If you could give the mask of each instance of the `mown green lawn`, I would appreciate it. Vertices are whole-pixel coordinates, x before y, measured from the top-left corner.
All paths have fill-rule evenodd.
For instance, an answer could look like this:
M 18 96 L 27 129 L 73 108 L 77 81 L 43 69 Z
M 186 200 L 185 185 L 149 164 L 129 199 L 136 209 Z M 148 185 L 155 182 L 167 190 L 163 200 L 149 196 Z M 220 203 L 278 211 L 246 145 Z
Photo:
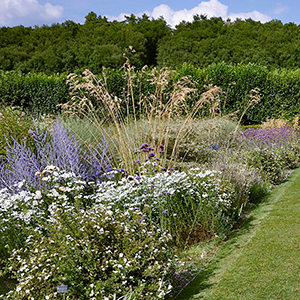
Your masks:
M 287 181 L 275 189 L 265 202 L 252 212 L 244 227 L 225 243 L 221 250 L 213 260 L 184 291 L 178 299 L 240 299 L 300 299 L 300 167 L 290 175 Z

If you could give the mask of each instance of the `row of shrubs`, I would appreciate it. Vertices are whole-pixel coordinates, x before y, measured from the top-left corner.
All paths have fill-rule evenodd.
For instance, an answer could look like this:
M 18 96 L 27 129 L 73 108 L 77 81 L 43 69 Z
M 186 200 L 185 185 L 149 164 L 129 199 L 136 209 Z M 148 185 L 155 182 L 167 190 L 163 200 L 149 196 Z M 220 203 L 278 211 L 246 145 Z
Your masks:
M 37 74 L 33 73 L 25 74 L 15 71 L 8 72 L 0 71 L 0 100 L 1 106 L 17 106 L 29 111 L 37 116 L 43 114 L 55 114 L 60 111 L 56 104 L 67 102 L 69 99 L 69 92 L 68 87 L 66 84 L 66 75 L 60 74 L 49 76 L 41 73 Z
M 190 75 L 195 82 L 198 94 L 188 100 L 189 107 L 192 107 L 199 95 L 206 91 L 208 84 L 222 88 L 223 92 L 221 99 L 222 101 L 223 113 L 227 114 L 239 110 L 240 116 L 247 104 L 247 96 L 252 89 L 258 88 L 259 94 L 262 100 L 252 109 L 247 111 L 243 118 L 243 124 L 258 124 L 269 118 L 278 118 L 282 117 L 290 119 L 294 116 L 299 114 L 299 104 L 300 90 L 299 86 L 300 74 L 299 70 L 285 70 L 283 69 L 270 71 L 265 67 L 253 64 L 246 64 L 233 65 L 222 63 L 209 65 L 209 68 L 201 69 L 194 66 L 185 64 L 172 75 L 176 79 L 181 78 L 186 75 Z M 66 84 L 67 75 L 63 74 L 59 74 L 48 76 L 41 74 L 24 74 L 17 72 L 0 72 L 0 102 L 4 105 L 16 105 L 28 110 L 36 115 L 45 114 L 55 114 L 60 111 L 56 104 L 67 102 L 70 98 L 68 86 Z M 127 82 L 124 69 L 116 70 L 108 69 L 104 71 L 106 78 L 106 83 L 109 92 L 116 95 L 121 99 L 127 87 Z M 147 71 L 135 71 L 134 94 L 138 100 L 142 92 L 145 95 L 152 92 L 153 86 L 147 77 Z

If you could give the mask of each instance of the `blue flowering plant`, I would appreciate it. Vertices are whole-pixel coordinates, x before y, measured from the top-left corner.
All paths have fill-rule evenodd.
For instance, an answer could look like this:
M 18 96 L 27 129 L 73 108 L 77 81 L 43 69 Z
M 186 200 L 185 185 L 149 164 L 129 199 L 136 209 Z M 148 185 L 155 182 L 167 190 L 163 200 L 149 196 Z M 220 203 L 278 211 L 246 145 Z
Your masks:
M 8 140 L 6 150 L 7 154 L 1 162 L 0 169 L 0 188 L 5 188 L 14 194 L 20 188 L 30 190 L 40 190 L 49 189 L 46 180 L 42 181 L 37 174 L 39 174 L 48 166 L 54 166 L 64 171 L 73 173 L 88 182 L 93 181 L 95 182 L 103 180 L 110 176 L 108 173 L 112 171 L 109 161 L 109 155 L 107 152 L 107 143 L 104 141 L 89 146 L 88 150 L 84 150 L 83 146 L 74 136 L 64 123 L 56 120 L 49 133 L 41 131 L 36 124 L 34 129 L 30 130 L 34 143 L 35 151 L 28 147 L 26 141 L 20 142 L 12 137 L 12 145 Z M 22 181 L 22 187 L 19 186 Z

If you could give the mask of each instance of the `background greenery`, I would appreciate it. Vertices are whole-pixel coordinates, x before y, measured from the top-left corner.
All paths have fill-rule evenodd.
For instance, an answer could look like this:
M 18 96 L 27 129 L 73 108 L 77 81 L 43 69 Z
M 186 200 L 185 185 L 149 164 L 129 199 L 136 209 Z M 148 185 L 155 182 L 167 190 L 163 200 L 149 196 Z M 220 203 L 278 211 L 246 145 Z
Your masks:
M 180 67 L 178 67 L 173 75 L 174 81 L 186 75 L 191 76 L 199 93 L 187 100 L 188 107 L 192 108 L 194 104 L 202 93 L 206 91 L 206 85 L 210 84 L 221 87 L 224 92 L 221 96 L 223 115 L 239 110 L 239 117 L 247 104 L 246 96 L 253 88 L 258 88 L 261 101 L 252 109 L 247 111 L 243 119 L 243 124 L 258 124 L 269 118 L 282 118 L 292 119 L 299 114 L 300 80 L 300 71 L 281 68 L 270 70 L 266 67 L 252 63 L 235 65 L 227 63 L 212 64 L 205 68 L 196 67 L 185 63 Z M 0 71 L 0 104 L 5 105 L 15 105 L 29 111 L 35 115 L 48 114 L 56 114 L 60 111 L 57 104 L 66 102 L 70 100 L 69 90 L 66 84 L 67 76 L 63 74 L 46 75 L 42 73 L 23 73 L 19 71 Z M 124 69 L 113 69 L 109 68 L 104 71 L 108 91 L 122 99 L 127 87 Z M 134 96 L 138 102 L 141 93 L 145 95 L 153 93 L 154 86 L 150 84 L 145 75 L 141 76 L 141 72 L 137 70 L 133 72 L 134 87 Z M 104 77 L 101 72 L 98 77 Z M 170 89 L 172 84 L 171 80 Z
M 239 19 L 232 21 L 214 17 L 210 19 L 202 15 L 196 15 L 192 22 L 182 22 L 172 30 L 163 18 L 151 19 L 145 14 L 140 18 L 133 15 L 127 16 L 125 22 L 109 21 L 104 17 L 91 12 L 85 18 L 85 24 L 80 24 L 69 20 L 61 24 L 57 24 L 32 27 L 17 26 L 12 28 L 4 27 L 0 28 L 0 70 L 19 70 L 25 72 L 44 72 L 48 74 L 65 72 L 82 71 L 86 68 L 90 69 L 93 73 L 99 73 L 103 67 L 120 68 L 125 61 L 123 55 L 125 47 L 132 46 L 136 51 L 131 58 L 132 64 L 139 68 L 145 65 L 152 66 L 162 66 L 166 65 L 173 68 L 180 66 L 185 62 L 203 68 L 213 63 L 228 62 L 236 64 L 250 62 L 274 68 L 275 67 L 298 68 L 300 64 L 300 44 L 299 40 L 300 26 L 293 23 L 283 24 L 277 19 L 263 24 L 250 19 L 244 20 Z

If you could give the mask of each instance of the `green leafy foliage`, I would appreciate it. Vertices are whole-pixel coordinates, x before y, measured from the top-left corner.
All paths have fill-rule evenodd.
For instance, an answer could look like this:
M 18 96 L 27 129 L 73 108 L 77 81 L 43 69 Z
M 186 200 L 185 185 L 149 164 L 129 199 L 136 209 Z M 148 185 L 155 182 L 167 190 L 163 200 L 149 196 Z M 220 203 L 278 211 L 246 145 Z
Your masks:
M 0 109 L 0 157 L 5 157 L 6 151 L 7 142 L 12 146 L 14 142 L 12 138 L 19 143 L 22 144 L 25 142 L 27 146 L 33 150 L 35 149 L 34 145 L 34 141 L 30 131 L 34 129 L 34 126 L 32 118 L 17 108 L 8 107 Z
M 7 106 L 12 105 L 20 107 L 25 110 L 30 112 L 35 116 L 46 114 L 56 114 L 60 111 L 56 104 L 68 102 L 69 98 L 68 87 L 65 82 L 66 78 L 64 75 L 56 75 L 48 76 L 41 73 L 37 74 L 33 73 L 25 74 L 13 71 L 7 72 L 0 71 L 0 100 L 1 104 Z
M 297 83 L 300 78 L 300 74 L 299 70 L 276 69 L 270 70 L 263 66 L 251 63 L 234 65 L 225 63 L 212 64 L 204 69 L 195 67 L 184 63 L 181 68 L 177 68 L 178 76 L 189 75 L 197 82 L 197 88 L 200 93 L 205 91 L 204 85 L 208 83 L 222 88 L 223 94 L 221 107 L 224 107 L 223 113 L 227 114 L 238 111 L 239 117 L 247 104 L 247 94 L 255 88 L 258 88 L 259 94 L 261 100 L 254 106 L 246 111 L 241 124 L 258 124 L 268 119 L 284 117 L 288 119 L 292 119 L 300 113 L 298 100 L 300 95 L 300 89 L 297 88 Z M 196 99 L 191 98 L 189 104 L 192 107 Z
M 144 65 L 153 66 L 166 66 L 174 68 L 186 63 L 201 67 L 207 67 L 211 64 L 223 62 L 236 64 L 241 63 L 246 64 L 251 62 L 271 68 L 282 67 L 295 69 L 300 66 L 299 36 L 300 26 L 293 23 L 283 24 L 277 19 L 263 24 L 249 19 L 223 20 L 219 17 L 213 17 L 209 19 L 205 16 L 195 15 L 192 22 L 182 22 L 172 30 L 163 18 L 153 19 L 145 14 L 139 18 L 134 15 L 127 16 L 125 21 L 110 21 L 106 18 L 91 12 L 85 18 L 85 24 L 80 24 L 69 20 L 61 24 L 29 28 L 18 26 L 11 28 L 4 27 L 0 28 L 0 65 L 2 70 L 20 70 L 26 73 L 31 72 L 44 72 L 48 75 L 59 72 L 69 73 L 76 71 L 82 72 L 86 67 L 95 73 L 100 73 L 102 67 L 120 68 L 125 61 L 123 54 L 125 48 L 132 46 L 136 51 L 131 60 L 134 65 L 141 69 Z

